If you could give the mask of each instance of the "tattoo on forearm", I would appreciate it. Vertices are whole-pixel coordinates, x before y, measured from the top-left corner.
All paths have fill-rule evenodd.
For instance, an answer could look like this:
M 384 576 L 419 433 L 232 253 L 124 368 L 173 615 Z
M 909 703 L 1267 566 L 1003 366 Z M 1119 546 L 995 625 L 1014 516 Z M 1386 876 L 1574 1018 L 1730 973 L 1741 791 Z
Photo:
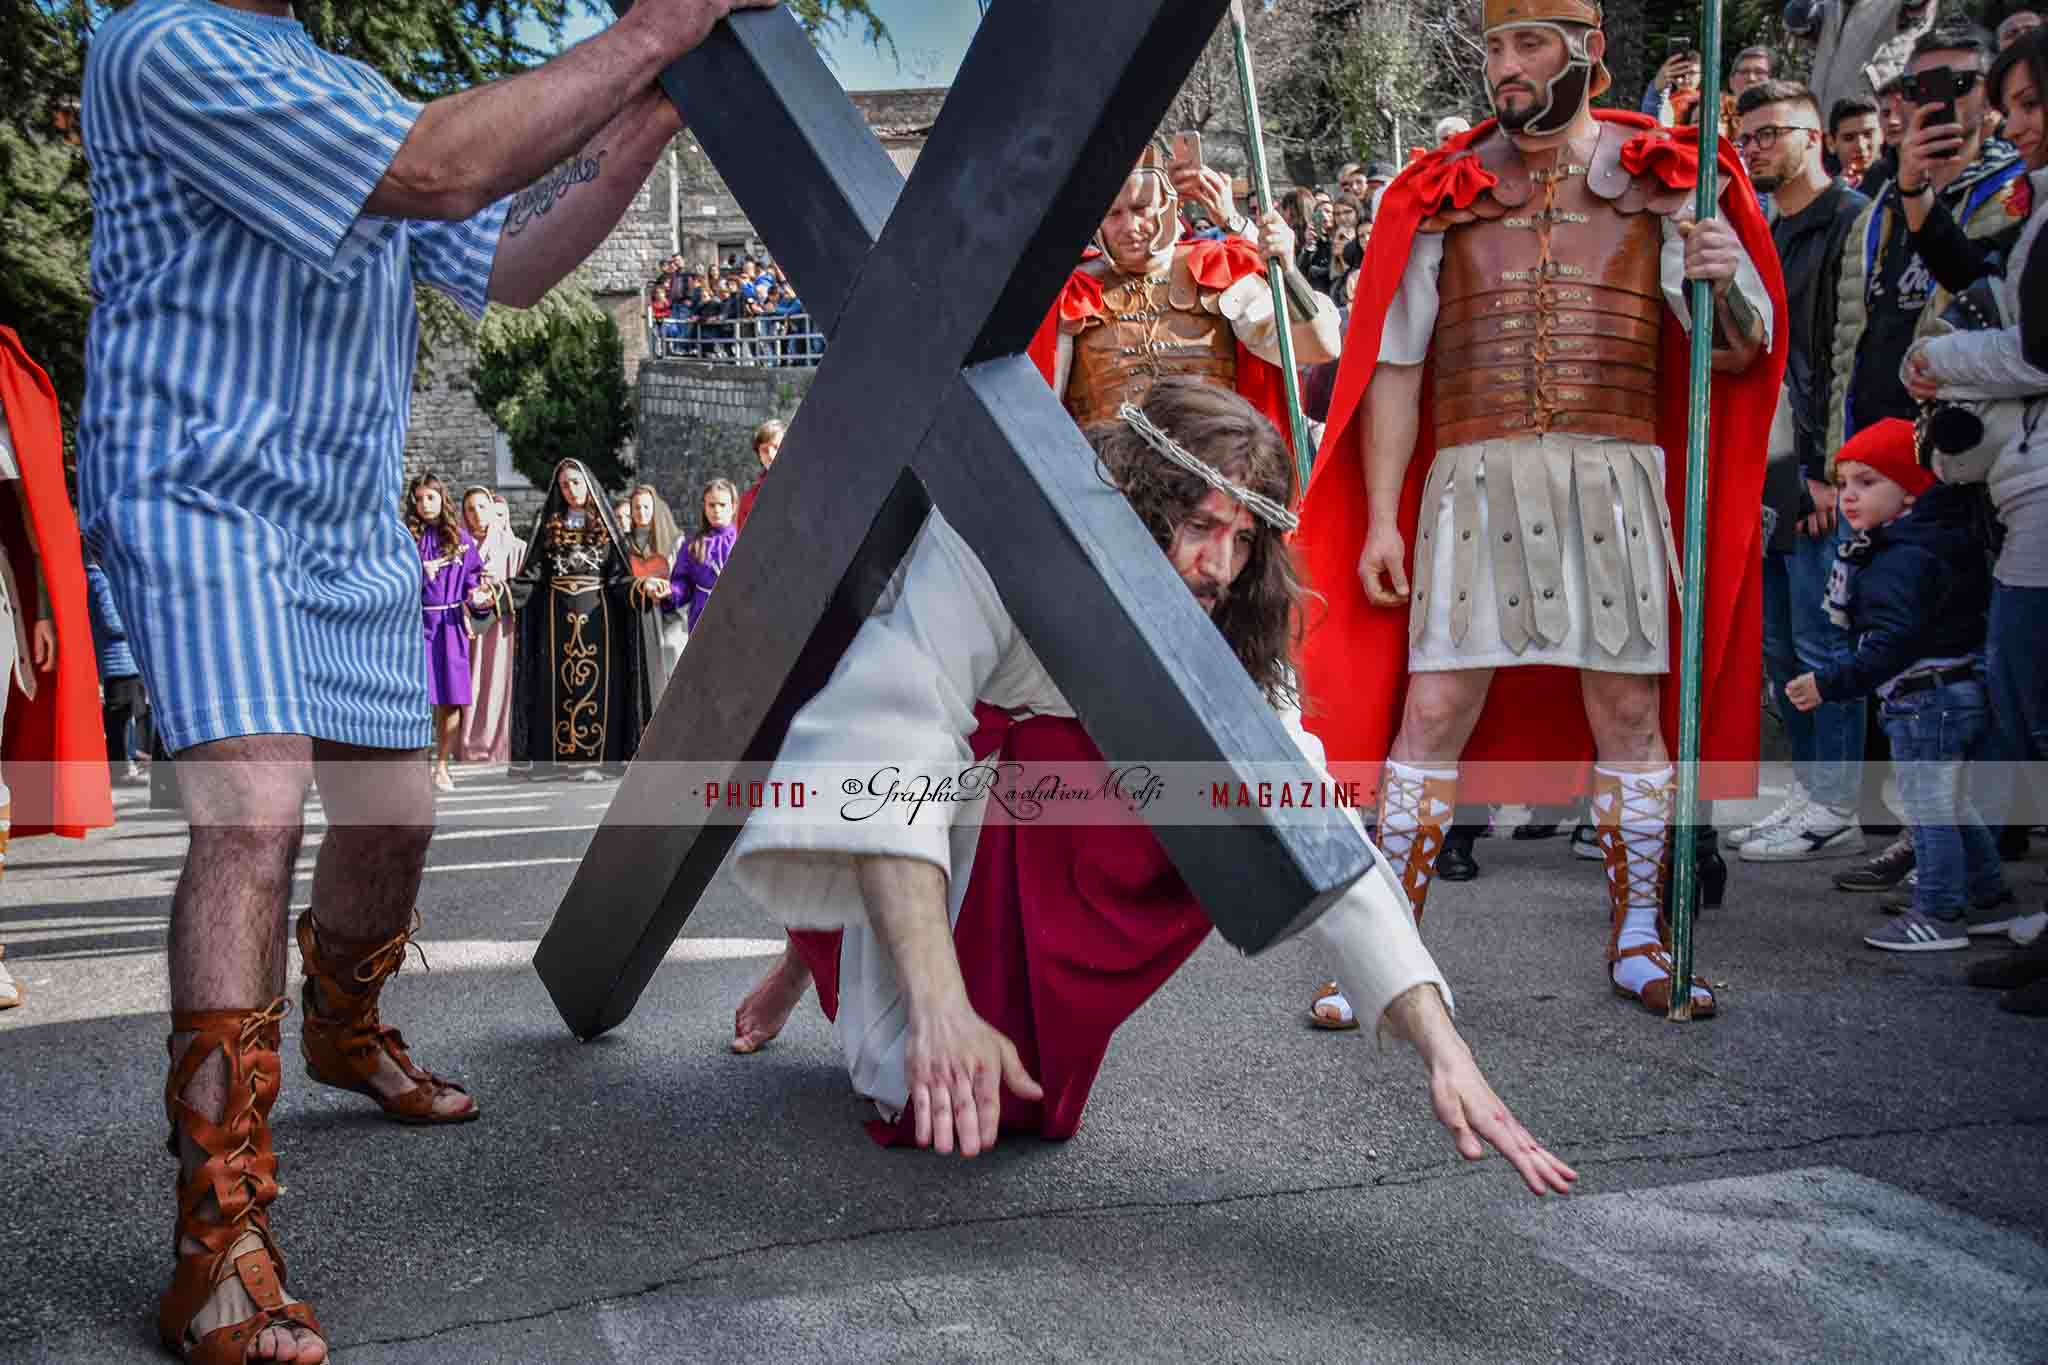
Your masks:
M 533 185 L 513 196 L 509 207 L 504 230 L 508 236 L 517 236 L 536 220 L 546 215 L 576 186 L 594 181 L 598 178 L 606 151 L 601 150 L 594 155 L 580 153 L 570 158 Z
M 1715 344 L 1717 349 L 1732 350 L 1753 344 L 1761 340 L 1761 319 L 1739 286 L 1731 288 L 1718 302 L 1715 311 Z

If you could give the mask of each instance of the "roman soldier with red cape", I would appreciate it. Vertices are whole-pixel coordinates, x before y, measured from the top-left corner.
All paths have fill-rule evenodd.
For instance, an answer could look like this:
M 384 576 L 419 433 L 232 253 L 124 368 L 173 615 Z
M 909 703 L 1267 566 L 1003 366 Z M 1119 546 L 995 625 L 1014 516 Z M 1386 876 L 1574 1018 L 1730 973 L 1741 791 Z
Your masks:
M 1266 264 L 1270 255 L 1292 264 L 1296 253 L 1293 233 L 1276 212 L 1255 223 L 1236 214 L 1228 180 L 1212 168 L 1166 163 L 1156 145 L 1147 150 L 1113 203 L 1081 265 L 1073 272 L 1029 349 L 1032 358 L 1082 428 L 1116 419 L 1122 403 L 1139 403 L 1161 375 L 1188 375 L 1234 390 L 1270 419 L 1293 447 Z M 1342 343 L 1335 303 L 1316 293 L 1317 311 L 1292 323 L 1297 362 L 1305 366 L 1336 358 Z M 1179 200 L 1185 192 L 1231 234 L 1223 238 L 1179 240 Z
M 1498 116 L 1413 163 L 1383 194 L 1351 317 L 1351 335 L 1296 542 L 1312 585 L 1329 604 L 1302 652 L 1310 719 L 1335 764 L 1375 764 L 1381 776 L 1380 836 L 1419 914 L 1456 800 L 1560 803 L 1590 793 L 1609 876 L 1611 974 L 1616 991 L 1664 1013 L 1671 973 L 1659 905 L 1671 814 L 1677 687 L 1664 685 L 1679 633 L 1677 579 L 1688 429 L 1686 280 L 1709 278 L 1716 290 L 1704 625 L 1703 796 L 1752 795 L 1760 729 L 1760 500 L 1766 438 L 1785 363 L 1784 293 L 1767 229 L 1737 158 L 1721 151 L 1722 219 L 1684 223 L 1698 170 L 1695 133 L 1588 106 L 1607 82 L 1600 8 L 1590 0 L 1486 0 L 1487 80 Z M 1713 1013 L 1713 996 L 1696 990 L 1695 1015 Z

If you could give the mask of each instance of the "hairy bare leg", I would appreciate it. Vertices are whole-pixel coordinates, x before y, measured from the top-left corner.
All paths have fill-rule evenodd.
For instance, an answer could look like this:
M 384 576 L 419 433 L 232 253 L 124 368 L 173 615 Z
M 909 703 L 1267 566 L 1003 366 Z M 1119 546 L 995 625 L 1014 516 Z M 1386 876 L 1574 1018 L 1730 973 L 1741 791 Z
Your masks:
M 1596 759 L 1601 765 L 1619 770 L 1659 770 L 1672 761 L 1661 728 L 1660 686 L 1658 677 L 1587 671 L 1581 673 L 1582 694 L 1595 743 Z
M 194 747 L 178 754 L 180 788 L 192 829 L 187 859 L 174 895 L 168 950 L 172 1008 L 177 1011 L 256 1010 L 283 993 L 286 976 L 286 915 L 302 830 L 302 805 L 311 775 L 311 741 L 299 736 L 257 736 L 224 740 Z M 266 1328 L 251 1345 L 247 1358 L 308 1364 L 326 1359 L 326 1345 L 314 1334 L 297 1328 Z M 257 1309 L 237 1278 L 224 1281 L 193 1326 L 197 1334 L 254 1316 Z M 183 1096 L 184 1102 L 216 1122 L 221 1118 L 228 1079 L 218 1056 L 199 1069 Z M 180 1132 L 180 1160 L 188 1175 L 202 1163 L 204 1155 Z M 180 1252 L 199 1253 L 205 1248 L 189 1238 L 181 1241 Z M 192 1035 L 181 1033 L 173 1040 L 181 1056 Z M 218 1218 L 218 1206 L 209 1198 L 201 1213 Z
M 1493 675 L 1492 669 L 1422 672 L 1411 675 L 1399 731 L 1391 747 L 1390 757 L 1404 763 L 1431 767 L 1456 765 L 1480 717 Z
M 776 1037 L 811 985 L 812 975 L 807 964 L 791 943 L 786 942 L 782 954 L 742 1001 L 735 1014 L 732 1052 L 751 1055 Z
M 435 820 L 430 774 L 421 752 L 371 749 L 316 740 L 314 747 L 314 770 L 329 825 L 316 860 L 311 903 L 318 928 L 343 940 L 384 943 L 409 929 Z M 378 1052 L 378 1071 L 371 1084 L 387 1097 L 409 1091 L 415 1084 L 388 1055 Z M 474 1101 L 459 1092 L 445 1091 L 435 1098 L 435 1113 L 452 1114 L 474 1107 Z

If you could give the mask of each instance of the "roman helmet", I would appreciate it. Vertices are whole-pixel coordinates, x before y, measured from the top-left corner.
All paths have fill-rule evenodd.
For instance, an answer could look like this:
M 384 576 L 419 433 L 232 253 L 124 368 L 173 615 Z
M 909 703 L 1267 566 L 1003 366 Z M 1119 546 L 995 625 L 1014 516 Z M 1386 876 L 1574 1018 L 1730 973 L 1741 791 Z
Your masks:
M 1156 141 L 1150 143 L 1127 179 L 1143 181 L 1146 200 L 1159 206 L 1159 225 L 1149 246 L 1149 253 L 1154 257 L 1172 248 L 1180 237 L 1179 197 L 1172 183 L 1163 149 Z M 1106 256 L 1112 255 L 1099 227 L 1092 244 Z
M 1558 34 L 1567 47 L 1568 62 L 1540 93 L 1538 108 L 1518 132 L 1544 137 L 1565 130 L 1589 102 L 1607 89 L 1612 81 L 1604 62 L 1594 63 L 1587 53 L 1586 35 L 1601 28 L 1603 15 L 1599 0 L 1485 0 L 1484 31 L 1488 36 L 1502 30 L 1525 27 L 1547 28 Z

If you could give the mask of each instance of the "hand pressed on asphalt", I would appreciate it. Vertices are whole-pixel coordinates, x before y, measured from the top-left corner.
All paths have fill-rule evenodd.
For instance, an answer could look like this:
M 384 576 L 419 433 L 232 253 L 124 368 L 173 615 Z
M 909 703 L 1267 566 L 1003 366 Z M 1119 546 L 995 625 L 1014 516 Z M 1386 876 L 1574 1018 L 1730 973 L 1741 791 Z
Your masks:
M 1026 1070 L 1012 1041 L 981 1019 L 964 997 L 928 1011 L 913 1011 L 906 1059 L 916 1143 L 950 1155 L 957 1143 L 960 1156 L 971 1157 L 995 1146 L 999 1131 L 1001 1092 L 1005 1085 L 1020 1099 L 1042 1100 L 1044 1091 Z
M 1450 1134 L 1461 1156 L 1470 1161 L 1484 1160 L 1489 1145 L 1509 1160 L 1532 1194 L 1569 1193 L 1578 1173 L 1536 1141 L 1496 1095 L 1466 1049 L 1461 1054 L 1446 1057 L 1430 1067 L 1431 1100 L 1436 1116 Z

